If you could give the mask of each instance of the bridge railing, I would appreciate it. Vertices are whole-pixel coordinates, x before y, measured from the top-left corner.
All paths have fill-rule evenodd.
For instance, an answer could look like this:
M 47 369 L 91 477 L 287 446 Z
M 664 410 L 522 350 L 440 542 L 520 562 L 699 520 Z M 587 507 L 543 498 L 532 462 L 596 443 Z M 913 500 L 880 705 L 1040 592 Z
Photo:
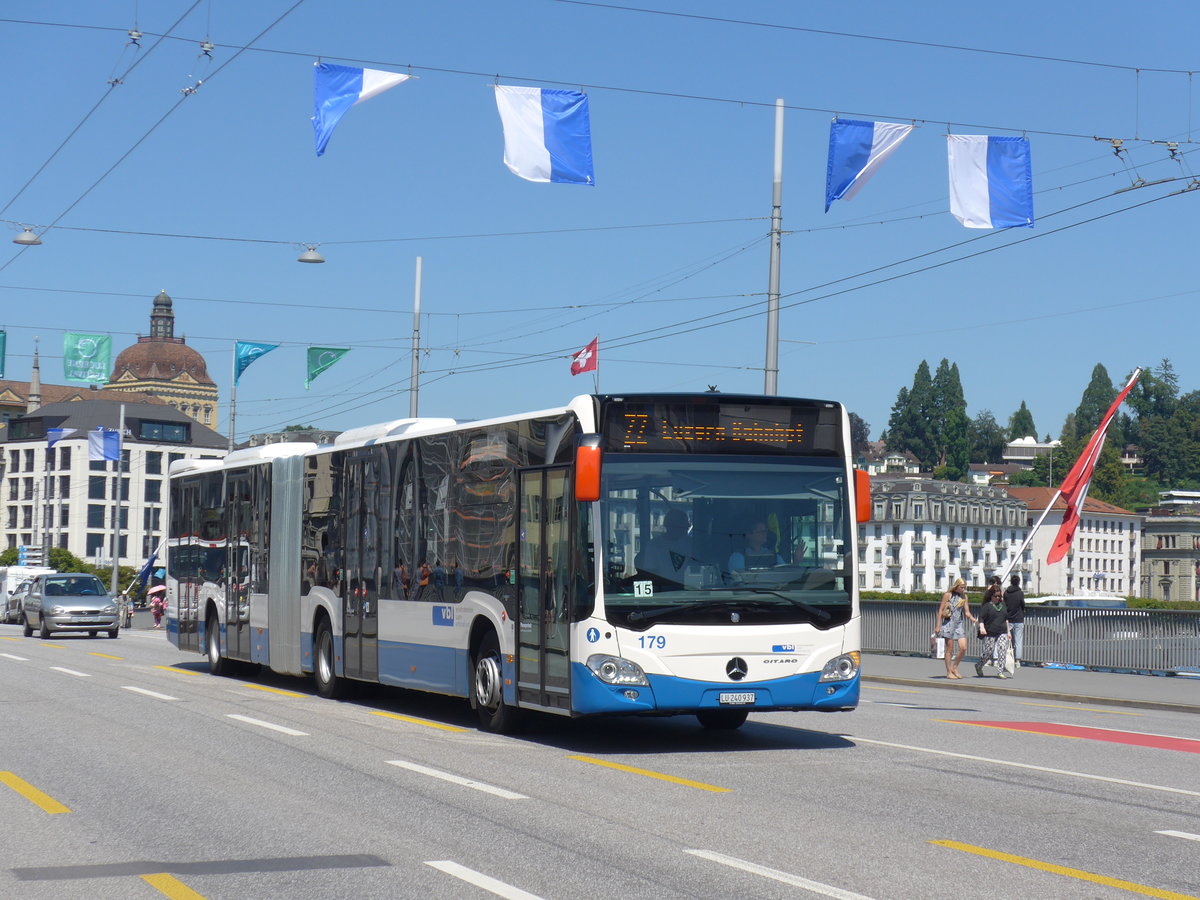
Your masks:
M 1026 664 L 1047 664 L 1130 671 L 1200 673 L 1200 611 L 1127 609 L 1101 609 L 1028 606 L 1024 619 L 1022 662 Z M 863 650 L 928 655 L 937 611 L 936 604 L 912 601 L 861 600 Z M 978 656 L 983 644 L 969 626 L 967 656 Z

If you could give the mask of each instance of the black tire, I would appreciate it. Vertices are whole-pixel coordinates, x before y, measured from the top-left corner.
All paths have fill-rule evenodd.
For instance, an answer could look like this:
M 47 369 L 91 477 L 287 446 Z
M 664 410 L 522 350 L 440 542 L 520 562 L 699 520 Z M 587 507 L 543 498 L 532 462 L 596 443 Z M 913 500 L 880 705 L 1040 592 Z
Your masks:
M 114 639 L 118 638 L 119 632 L 119 627 L 114 627 L 107 632 L 109 638 Z
M 26 614 L 22 612 L 23 633 L 25 637 L 33 637 L 33 629 Z
M 505 704 L 503 696 L 503 683 L 502 662 L 498 639 L 494 632 L 489 630 L 482 640 L 475 658 L 471 683 L 472 697 L 478 715 L 481 728 L 485 731 L 497 733 L 512 733 L 519 727 L 520 713 L 518 709 Z
M 313 672 L 315 687 L 319 696 L 328 699 L 338 699 L 345 694 L 345 679 L 336 675 L 336 662 L 333 637 L 329 622 L 323 619 L 318 626 L 314 641 L 314 653 Z
M 215 614 L 211 614 L 206 621 L 205 646 L 209 672 L 216 676 L 225 675 L 228 669 L 228 662 L 221 654 L 219 622 Z
M 747 719 L 749 710 L 744 709 L 708 709 L 696 713 L 697 720 L 707 730 L 734 730 L 740 727 Z
M 96 630 L 92 630 L 88 632 L 88 634 L 90 638 L 96 638 L 98 633 Z
M 40 638 L 45 641 L 51 637 L 51 631 L 44 615 L 39 614 L 40 624 Z

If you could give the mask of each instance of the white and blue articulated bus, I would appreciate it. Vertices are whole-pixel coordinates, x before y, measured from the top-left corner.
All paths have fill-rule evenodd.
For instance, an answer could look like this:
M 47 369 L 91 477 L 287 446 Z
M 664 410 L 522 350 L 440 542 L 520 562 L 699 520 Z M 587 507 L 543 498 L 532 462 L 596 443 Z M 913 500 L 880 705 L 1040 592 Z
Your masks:
M 180 461 L 171 465 L 167 575 L 169 636 L 179 648 L 202 652 L 217 675 L 238 661 L 313 679 L 319 695 L 335 698 L 352 681 L 371 682 L 468 698 L 486 730 L 509 731 L 525 710 L 569 716 L 692 714 L 708 728 L 737 728 L 753 710 L 852 710 L 859 699 L 860 623 L 855 525 L 870 515 L 868 478 L 850 466 L 848 413 L 837 402 L 709 393 L 586 395 L 556 409 L 488 420 L 406 419 L 345 432 L 331 446 L 276 444 L 234 452 L 221 461 Z

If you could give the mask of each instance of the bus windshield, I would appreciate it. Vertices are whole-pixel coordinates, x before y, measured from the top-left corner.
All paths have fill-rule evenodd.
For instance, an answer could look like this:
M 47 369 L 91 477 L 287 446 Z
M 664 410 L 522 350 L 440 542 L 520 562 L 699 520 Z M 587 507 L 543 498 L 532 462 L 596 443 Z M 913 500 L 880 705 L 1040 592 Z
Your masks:
M 745 457 L 650 454 L 605 455 L 600 503 L 605 557 L 604 602 L 608 622 L 641 631 L 655 624 L 763 624 L 808 623 L 820 629 L 846 624 L 852 613 L 848 484 L 841 460 L 809 457 Z

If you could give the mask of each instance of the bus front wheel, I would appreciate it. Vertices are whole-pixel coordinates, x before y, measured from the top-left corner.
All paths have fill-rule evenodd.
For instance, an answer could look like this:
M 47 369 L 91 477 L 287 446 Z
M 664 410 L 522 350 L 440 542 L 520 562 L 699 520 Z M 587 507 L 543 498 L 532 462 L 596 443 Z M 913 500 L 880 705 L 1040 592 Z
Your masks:
M 318 628 L 314 643 L 315 650 L 314 659 L 314 678 L 317 694 L 327 699 L 337 699 L 344 693 L 344 681 L 337 676 L 333 636 L 328 622 L 322 621 Z
M 475 660 L 473 684 L 474 700 L 482 729 L 489 732 L 508 733 L 516 729 L 518 722 L 518 709 L 504 704 L 503 691 L 503 678 L 499 643 L 495 633 L 489 631 L 480 644 Z
M 699 722 L 706 730 L 735 730 L 745 723 L 749 714 L 747 709 L 709 709 L 697 712 L 696 716 Z

